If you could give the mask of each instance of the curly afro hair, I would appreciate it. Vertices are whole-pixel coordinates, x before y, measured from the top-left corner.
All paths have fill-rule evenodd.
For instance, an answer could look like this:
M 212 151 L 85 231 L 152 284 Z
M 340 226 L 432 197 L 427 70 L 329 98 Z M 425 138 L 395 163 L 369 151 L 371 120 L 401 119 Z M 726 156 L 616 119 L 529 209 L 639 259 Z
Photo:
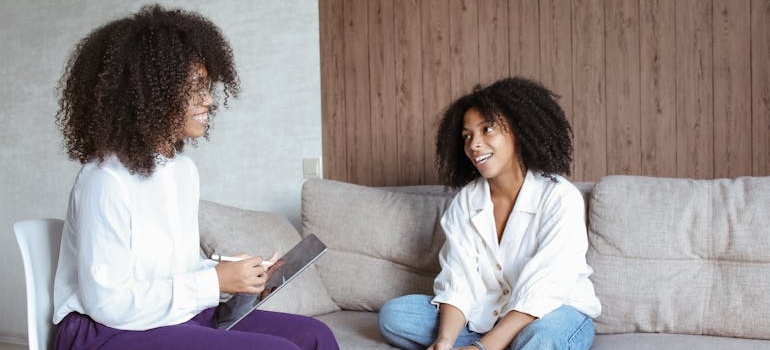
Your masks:
M 516 143 L 515 148 L 521 161 L 526 169 L 538 172 L 555 181 L 555 174 L 569 175 L 572 161 L 572 130 L 562 109 L 555 100 L 557 96 L 537 82 L 520 77 L 504 78 L 484 88 L 478 86 L 470 93 L 458 99 L 447 108 L 440 122 L 436 140 L 436 165 L 441 183 L 449 188 L 460 188 L 479 177 L 479 172 L 465 154 L 463 140 L 461 136 L 464 115 L 471 108 L 477 109 L 489 123 L 500 122 L 514 134 Z
M 184 115 L 190 96 L 196 92 L 191 83 L 191 74 L 196 64 L 205 67 L 212 85 L 211 92 L 216 102 L 218 89 L 224 94 L 224 105 L 227 106 L 228 97 L 238 97 L 239 82 L 230 45 L 217 26 L 199 14 L 180 10 L 167 10 L 158 5 L 148 5 L 132 16 L 110 22 L 94 30 L 79 42 L 69 59 L 59 83 L 60 96 L 56 122 L 63 134 L 65 147 L 69 158 L 84 163 L 94 160 L 104 161 L 106 156 L 113 154 L 133 173 L 148 176 L 154 172 L 159 156 L 159 149 L 172 146 L 170 157 L 183 150 L 185 141 L 178 137 L 184 125 Z M 216 105 L 209 111 L 212 117 Z

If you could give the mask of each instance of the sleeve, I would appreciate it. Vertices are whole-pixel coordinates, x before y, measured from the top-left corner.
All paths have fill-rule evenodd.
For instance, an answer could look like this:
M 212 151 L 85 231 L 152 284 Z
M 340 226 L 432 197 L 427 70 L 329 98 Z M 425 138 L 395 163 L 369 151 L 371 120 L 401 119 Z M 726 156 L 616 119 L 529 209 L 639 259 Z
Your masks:
M 78 234 L 77 242 L 78 256 L 78 284 L 85 313 L 98 322 L 114 328 L 135 330 L 180 323 L 186 321 L 204 309 L 217 305 L 219 298 L 218 281 L 214 267 L 210 267 L 183 274 L 147 279 L 138 279 L 133 271 L 137 263 L 137 257 L 132 250 L 131 217 L 129 198 L 119 179 L 107 171 L 94 173 L 79 184 L 77 192 L 77 210 L 75 216 Z M 163 263 L 164 258 L 160 258 L 158 263 Z
M 441 224 L 446 236 L 446 240 L 439 253 L 439 261 L 441 270 L 434 281 L 434 290 L 435 296 L 431 303 L 437 306 L 441 303 L 453 305 L 461 311 L 465 317 L 466 323 L 469 319 L 477 302 L 478 291 L 474 289 L 484 285 L 476 268 L 478 264 L 475 244 L 473 238 L 475 234 L 471 231 L 470 216 L 460 203 L 459 193 L 447 209 L 441 220 Z
M 516 310 L 539 318 L 563 305 L 568 298 L 571 291 L 587 266 L 585 256 L 588 245 L 584 214 L 584 202 L 578 190 L 569 187 L 561 194 L 552 195 L 545 200 L 539 221 L 539 229 L 537 233 L 538 247 L 534 255 L 525 265 L 514 286 L 513 297 L 504 311 Z

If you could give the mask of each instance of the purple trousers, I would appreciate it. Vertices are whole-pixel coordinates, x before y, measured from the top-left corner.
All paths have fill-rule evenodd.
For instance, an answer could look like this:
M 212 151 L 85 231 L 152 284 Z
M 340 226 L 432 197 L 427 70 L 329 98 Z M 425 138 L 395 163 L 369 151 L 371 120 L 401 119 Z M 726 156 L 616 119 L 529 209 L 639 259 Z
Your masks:
M 177 325 L 160 327 L 143 331 L 130 331 L 114 329 L 95 322 L 90 317 L 74 312 L 66 316 L 58 325 L 55 350 L 80 350 L 181 349 L 227 349 L 280 350 L 284 349 L 299 350 L 338 350 L 339 348 L 333 333 L 326 325 L 316 319 L 299 315 L 256 310 L 246 317 L 230 330 L 216 329 L 214 307 L 202 312 L 187 322 Z

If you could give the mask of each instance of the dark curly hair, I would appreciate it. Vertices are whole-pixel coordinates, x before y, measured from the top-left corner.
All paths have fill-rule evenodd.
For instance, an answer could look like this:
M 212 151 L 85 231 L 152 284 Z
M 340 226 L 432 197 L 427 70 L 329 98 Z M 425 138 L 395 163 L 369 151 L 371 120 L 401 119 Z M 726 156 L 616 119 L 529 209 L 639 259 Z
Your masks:
M 239 90 L 239 82 L 230 45 L 217 26 L 197 13 L 180 10 L 167 10 L 158 5 L 148 5 L 132 16 L 110 22 L 94 30 L 78 43 L 67 63 L 64 74 L 59 82 L 60 98 L 56 121 L 64 136 L 64 146 L 70 159 L 84 163 L 97 159 L 101 162 L 110 154 L 115 154 L 131 173 L 150 176 L 156 167 L 160 147 L 173 144 L 172 156 L 183 150 L 185 141 L 177 137 L 184 126 L 184 116 L 190 96 L 196 92 L 190 81 L 191 73 L 197 64 L 205 67 L 212 85 L 211 92 L 216 102 L 218 87 L 223 92 L 225 107 L 230 96 L 237 97 Z M 209 111 L 212 117 L 216 105 Z
M 436 165 L 440 180 L 446 187 L 461 188 L 481 175 L 465 154 L 463 140 L 461 136 L 464 115 L 471 108 L 477 109 L 489 123 L 504 121 L 503 126 L 509 128 L 515 137 L 515 148 L 521 161 L 526 169 L 538 172 L 555 181 L 555 174 L 569 175 L 572 159 L 572 130 L 562 109 L 555 100 L 557 96 L 537 82 L 519 77 L 513 77 L 500 80 L 484 88 L 478 86 L 470 93 L 458 99 L 447 108 L 439 125 L 436 141 Z

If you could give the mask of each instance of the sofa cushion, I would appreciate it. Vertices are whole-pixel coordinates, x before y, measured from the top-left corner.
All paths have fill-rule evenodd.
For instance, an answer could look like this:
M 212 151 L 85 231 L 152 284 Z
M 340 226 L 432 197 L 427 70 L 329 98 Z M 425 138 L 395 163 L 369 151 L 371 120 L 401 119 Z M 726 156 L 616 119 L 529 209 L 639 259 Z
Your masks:
M 287 219 L 280 214 L 242 209 L 207 201 L 201 199 L 199 214 L 199 228 L 202 248 L 207 255 L 214 253 L 233 255 L 244 253 L 269 257 L 276 249 L 280 253 L 285 253 L 301 240 L 300 235 Z M 314 266 L 310 266 L 281 290 L 278 294 L 274 295 L 261 306 L 262 310 L 277 311 L 306 315 L 316 315 L 340 310 L 331 299 Z
M 609 176 L 600 180 L 593 189 L 589 210 L 589 263 L 595 270 L 592 279 L 604 310 L 595 322 L 598 333 L 652 332 L 695 334 L 770 339 L 770 249 L 770 177 L 708 180 L 672 179 L 628 176 Z
M 395 189 L 375 188 L 322 179 L 313 179 L 305 182 L 302 189 L 302 234 L 315 233 L 330 249 L 318 262 L 318 270 L 333 300 L 343 309 L 376 311 L 388 300 L 405 294 L 418 293 L 432 294 L 433 279 L 439 270 L 437 255 L 445 240 L 438 221 L 452 195 L 440 186 Z

